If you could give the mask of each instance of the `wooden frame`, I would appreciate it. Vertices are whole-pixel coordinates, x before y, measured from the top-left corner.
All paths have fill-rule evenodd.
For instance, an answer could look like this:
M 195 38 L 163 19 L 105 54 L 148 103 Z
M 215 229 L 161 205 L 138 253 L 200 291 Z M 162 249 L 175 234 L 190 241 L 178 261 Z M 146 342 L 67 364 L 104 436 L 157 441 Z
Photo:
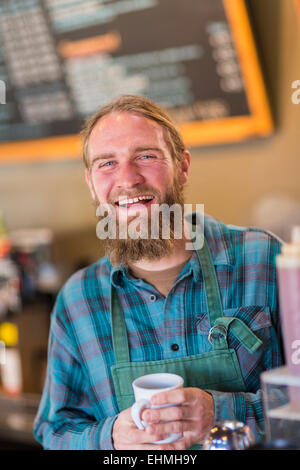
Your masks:
M 180 129 L 187 147 L 218 144 L 241 141 L 256 136 L 269 136 L 273 130 L 273 123 L 256 49 L 244 0 L 222 0 L 234 40 L 245 85 L 250 114 L 249 116 L 241 116 L 215 120 L 189 122 L 181 125 Z M 81 155 L 81 142 L 78 135 L 68 135 L 70 136 L 44 138 L 35 140 L 23 141 L 8 143 L 0 143 L 0 162 L 9 163 L 35 161 L 60 160 L 78 159 Z
M 296 11 L 297 16 L 299 23 L 300 26 L 300 0 L 294 0 Z
M 267 136 L 271 134 L 274 128 L 273 121 L 257 53 L 244 0 L 222 0 L 231 29 L 245 85 L 248 102 L 251 114 L 247 116 L 234 117 L 212 121 L 189 123 L 182 125 L 181 128 L 187 146 L 195 146 L 217 144 L 241 141 L 254 136 Z

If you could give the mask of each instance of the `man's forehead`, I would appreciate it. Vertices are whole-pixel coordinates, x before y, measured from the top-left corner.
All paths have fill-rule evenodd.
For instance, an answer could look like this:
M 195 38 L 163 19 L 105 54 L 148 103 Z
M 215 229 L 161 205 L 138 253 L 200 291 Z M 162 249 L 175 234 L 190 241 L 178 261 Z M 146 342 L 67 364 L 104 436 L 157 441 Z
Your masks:
M 91 156 L 98 151 L 99 146 L 103 147 L 106 143 L 117 144 L 121 141 L 127 141 L 130 139 L 133 147 L 141 145 L 149 146 L 152 142 L 154 140 L 159 143 L 161 147 L 168 147 L 169 144 L 166 130 L 159 123 L 140 114 L 128 112 L 121 112 L 117 113 L 111 113 L 99 119 L 92 131 L 89 140 L 89 152 Z
M 97 121 L 91 134 L 91 136 L 93 132 L 96 134 L 102 132 L 106 132 L 110 130 L 112 132 L 132 127 L 133 126 L 138 129 L 151 131 L 163 132 L 163 127 L 157 122 L 138 113 L 121 111 L 123 112 L 116 112 L 110 113 L 104 116 Z

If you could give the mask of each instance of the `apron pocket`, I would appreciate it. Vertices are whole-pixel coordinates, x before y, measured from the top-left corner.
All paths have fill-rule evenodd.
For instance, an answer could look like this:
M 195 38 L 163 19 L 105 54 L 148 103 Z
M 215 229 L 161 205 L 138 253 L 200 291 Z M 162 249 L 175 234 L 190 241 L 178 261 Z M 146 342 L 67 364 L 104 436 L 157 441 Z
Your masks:
M 163 372 L 177 374 L 183 377 L 185 387 L 196 387 L 204 389 L 214 389 L 220 391 L 242 391 L 245 389 L 242 381 L 239 367 L 235 352 L 232 350 L 219 350 L 205 353 L 198 355 L 167 360 L 144 362 L 133 362 L 115 365 L 111 368 L 117 395 L 131 397 L 133 393 L 132 386 L 132 381 L 143 375 Z

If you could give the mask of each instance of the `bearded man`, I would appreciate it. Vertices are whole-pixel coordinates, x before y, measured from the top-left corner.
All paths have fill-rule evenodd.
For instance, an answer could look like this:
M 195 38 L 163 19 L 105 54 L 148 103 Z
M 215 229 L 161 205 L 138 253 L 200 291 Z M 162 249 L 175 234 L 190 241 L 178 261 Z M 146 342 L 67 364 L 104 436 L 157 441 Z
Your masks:
M 87 122 L 83 131 L 85 175 L 92 197 L 98 207 L 106 207 L 108 212 L 99 211 L 100 223 L 106 222 L 110 227 L 106 238 L 101 236 L 107 254 L 96 263 L 75 273 L 62 288 L 58 296 L 51 319 L 47 374 L 42 398 L 34 427 L 35 438 L 47 449 L 106 449 L 169 450 L 200 449 L 206 435 L 215 423 L 227 419 L 239 420 L 249 425 L 257 439 L 262 438 L 264 429 L 260 387 L 260 372 L 282 364 L 275 272 L 275 257 L 280 249 L 280 243 L 275 237 L 261 230 L 226 225 L 207 215 L 202 226 L 195 212 L 188 222 L 181 209 L 181 218 L 170 217 L 170 236 L 165 238 L 162 234 L 166 220 L 158 214 L 160 206 L 184 208 L 183 190 L 188 178 L 191 158 L 177 129 L 165 111 L 144 97 L 125 95 L 101 109 Z M 145 430 L 138 429 L 131 416 L 131 406 L 134 402 L 132 381 L 142 375 L 159 372 L 179 373 L 184 379 L 184 387 L 154 395 L 151 400 L 153 405 L 173 404 L 168 407 L 143 410 L 141 417 L 148 425 Z M 128 236 L 130 225 L 136 222 L 138 213 L 141 238 Z M 182 434 L 176 442 L 156 444 L 171 433 Z M 201 247 L 195 243 L 193 228 L 203 233 Z M 155 217 L 159 237 L 153 237 L 149 227 Z M 120 227 L 125 225 L 127 237 L 120 237 Z

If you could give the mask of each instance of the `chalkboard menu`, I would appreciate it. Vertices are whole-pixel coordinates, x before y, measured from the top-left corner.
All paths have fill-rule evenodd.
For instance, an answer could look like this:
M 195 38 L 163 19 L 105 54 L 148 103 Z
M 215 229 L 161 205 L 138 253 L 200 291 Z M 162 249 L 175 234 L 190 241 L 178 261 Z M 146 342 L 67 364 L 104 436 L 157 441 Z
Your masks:
M 2 158 L 75 158 L 80 152 L 78 133 L 85 119 L 110 100 L 124 93 L 145 95 L 167 109 L 179 125 L 188 147 L 235 141 L 257 135 L 268 135 L 272 130 L 272 122 L 262 78 L 245 6 L 242 0 L 0 0 L 0 153 Z

